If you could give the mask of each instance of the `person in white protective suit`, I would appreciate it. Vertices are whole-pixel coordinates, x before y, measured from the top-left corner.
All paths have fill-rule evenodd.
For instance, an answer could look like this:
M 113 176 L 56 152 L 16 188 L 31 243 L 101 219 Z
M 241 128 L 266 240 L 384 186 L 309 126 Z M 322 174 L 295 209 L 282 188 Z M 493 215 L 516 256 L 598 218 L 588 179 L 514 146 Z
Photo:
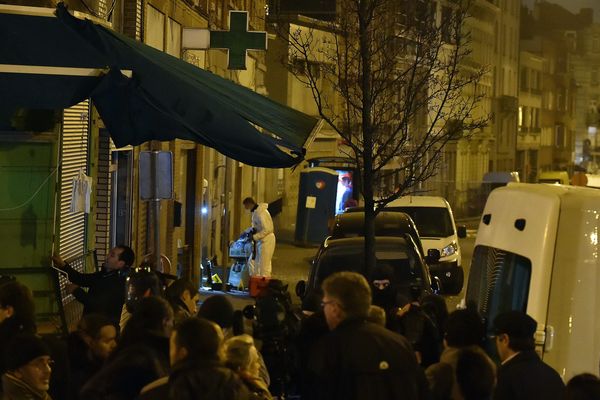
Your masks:
M 243 204 L 246 210 L 252 212 L 252 227 L 245 231 L 251 236 L 256 244 L 255 248 L 256 252 L 253 263 L 250 263 L 250 275 L 257 276 L 270 277 L 272 269 L 271 261 L 275 249 L 276 241 L 274 233 L 273 222 L 266 203 L 257 204 L 253 198 L 248 197 L 243 200 Z

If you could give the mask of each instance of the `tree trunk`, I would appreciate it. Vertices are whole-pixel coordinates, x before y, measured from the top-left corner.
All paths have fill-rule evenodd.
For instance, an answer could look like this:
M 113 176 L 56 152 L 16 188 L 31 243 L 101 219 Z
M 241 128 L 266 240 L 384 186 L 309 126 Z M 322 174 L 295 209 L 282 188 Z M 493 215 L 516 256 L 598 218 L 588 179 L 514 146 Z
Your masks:
M 359 26 L 360 54 L 362 70 L 361 82 L 362 102 L 362 119 L 361 123 L 363 144 L 363 167 L 362 171 L 363 185 L 363 195 L 365 203 L 364 236 L 365 265 L 366 270 L 370 273 L 376 265 L 375 240 L 375 220 L 376 214 L 374 206 L 373 173 L 373 138 L 372 113 L 373 102 L 371 90 L 372 90 L 372 72 L 371 67 L 372 59 L 371 36 L 371 28 L 372 18 L 370 14 L 371 0 L 360 0 L 359 19 Z

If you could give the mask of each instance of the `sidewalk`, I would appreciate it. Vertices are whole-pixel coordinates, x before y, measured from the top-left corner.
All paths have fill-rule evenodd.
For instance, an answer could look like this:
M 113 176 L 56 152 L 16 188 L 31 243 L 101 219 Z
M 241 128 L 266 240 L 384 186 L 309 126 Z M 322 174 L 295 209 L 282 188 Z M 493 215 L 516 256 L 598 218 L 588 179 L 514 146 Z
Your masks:
M 307 280 L 310 270 L 310 264 L 317 251 L 317 247 L 298 247 L 292 244 L 278 241 L 272 261 L 272 277 L 281 280 L 288 285 L 288 289 L 295 304 L 299 304 L 299 299 L 295 294 L 295 287 L 298 280 Z M 207 298 L 216 294 L 226 294 L 230 299 L 236 309 L 241 309 L 249 304 L 254 304 L 254 299 L 249 296 L 246 292 L 240 292 L 234 291 L 225 293 L 220 291 L 200 290 L 200 301 L 202 302 Z
M 276 248 L 272 262 L 273 266 L 272 277 L 281 280 L 288 285 L 288 289 L 292 297 L 294 304 L 299 304 L 300 300 L 295 293 L 295 286 L 299 280 L 306 280 L 310 272 L 311 262 L 319 247 L 299 247 L 283 240 L 277 242 Z M 241 309 L 249 304 L 254 304 L 254 299 L 249 296 L 246 292 L 239 292 L 235 291 L 226 293 L 218 291 L 202 290 L 200 293 L 200 301 L 202 302 L 208 297 L 215 294 L 225 294 L 230 298 L 236 309 Z M 475 238 L 480 218 L 478 217 L 455 220 L 457 225 L 465 225 L 467 229 L 468 238 Z
M 478 228 L 481 217 L 477 216 L 479 217 L 462 218 L 458 219 L 455 220 L 456 225 L 465 225 L 468 230 L 475 230 Z

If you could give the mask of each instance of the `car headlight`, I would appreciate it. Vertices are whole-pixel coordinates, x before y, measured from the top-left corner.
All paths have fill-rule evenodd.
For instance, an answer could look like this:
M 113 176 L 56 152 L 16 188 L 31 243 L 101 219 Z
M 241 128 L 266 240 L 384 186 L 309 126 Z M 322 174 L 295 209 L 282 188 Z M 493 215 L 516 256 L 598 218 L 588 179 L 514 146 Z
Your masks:
M 452 243 L 445 247 L 441 250 L 441 257 L 445 257 L 450 256 L 456 253 L 458 249 L 458 248 L 457 244 L 453 242 L 454 243 Z

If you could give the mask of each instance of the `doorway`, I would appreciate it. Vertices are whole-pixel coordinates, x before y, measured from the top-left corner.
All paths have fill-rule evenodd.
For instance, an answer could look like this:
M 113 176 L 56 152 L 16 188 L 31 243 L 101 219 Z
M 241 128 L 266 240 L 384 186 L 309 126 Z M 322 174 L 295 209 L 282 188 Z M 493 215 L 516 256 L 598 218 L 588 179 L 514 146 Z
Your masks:
M 110 248 L 119 245 L 131 246 L 132 208 L 132 189 L 133 185 L 132 178 L 132 173 L 133 157 L 132 150 L 117 150 L 111 152 L 111 207 L 110 230 Z

